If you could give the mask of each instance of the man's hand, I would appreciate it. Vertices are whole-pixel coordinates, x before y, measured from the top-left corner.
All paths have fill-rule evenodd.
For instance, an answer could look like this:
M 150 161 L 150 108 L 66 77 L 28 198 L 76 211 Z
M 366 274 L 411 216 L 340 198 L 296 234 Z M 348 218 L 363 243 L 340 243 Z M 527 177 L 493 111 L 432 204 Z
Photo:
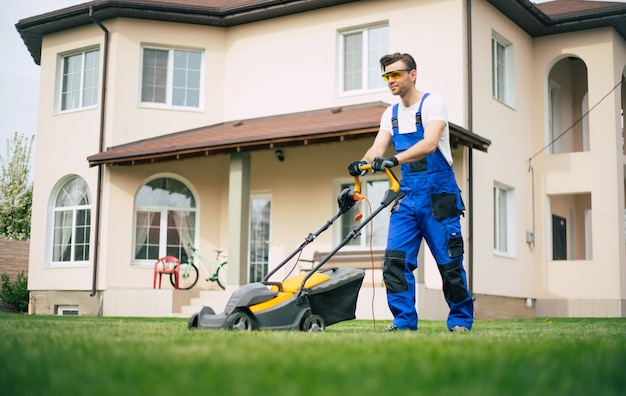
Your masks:
M 367 165 L 367 162 L 363 160 L 359 161 L 354 161 L 350 163 L 348 167 L 348 171 L 350 175 L 355 177 L 358 176 L 364 176 L 367 172 L 367 170 L 361 170 L 361 165 Z
M 388 158 L 380 157 L 375 157 L 372 163 L 372 168 L 373 172 L 379 172 L 384 171 L 385 168 L 391 168 L 398 165 L 398 161 L 396 157 L 393 156 Z

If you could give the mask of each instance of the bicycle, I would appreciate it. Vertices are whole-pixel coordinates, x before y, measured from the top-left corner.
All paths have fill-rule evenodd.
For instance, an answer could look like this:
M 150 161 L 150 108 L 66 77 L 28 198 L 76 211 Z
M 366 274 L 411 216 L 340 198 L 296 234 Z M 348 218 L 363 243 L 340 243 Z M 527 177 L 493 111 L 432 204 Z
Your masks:
M 227 261 L 220 261 L 220 256 L 223 250 L 215 250 L 217 259 L 213 260 L 208 259 L 201 255 L 199 251 L 192 246 L 188 246 L 192 252 L 188 262 L 180 263 L 179 282 L 179 289 L 188 290 L 195 286 L 199 278 L 199 272 L 197 264 L 203 269 L 207 276 L 206 281 L 216 282 L 221 289 L 225 289 L 226 283 L 226 269 Z M 170 273 L 170 281 L 173 287 L 175 287 L 175 275 Z M 207 268 L 207 264 L 211 267 L 213 271 L 211 271 Z

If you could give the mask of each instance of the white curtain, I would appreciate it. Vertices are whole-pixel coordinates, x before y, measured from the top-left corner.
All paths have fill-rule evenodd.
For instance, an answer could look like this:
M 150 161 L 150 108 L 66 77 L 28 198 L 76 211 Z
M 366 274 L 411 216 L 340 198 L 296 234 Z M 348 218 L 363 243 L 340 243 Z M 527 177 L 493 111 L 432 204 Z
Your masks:
M 155 208 L 163 204 L 163 195 L 168 193 L 166 191 L 154 188 L 147 184 L 146 183 L 139 191 L 135 200 L 136 220 L 135 233 L 135 259 L 143 259 L 137 256 L 137 254 L 143 247 L 147 247 L 147 238 L 150 227 L 151 220 L 156 214 L 161 213 L 157 210 L 141 209 L 142 208 Z
M 147 241 L 147 237 L 149 229 L 150 216 L 151 212 L 137 211 L 136 216 L 136 227 L 135 254 L 135 258 L 137 258 L 137 254 L 141 248 L 145 245 Z
M 195 227 L 195 222 L 193 218 L 195 204 L 193 198 L 185 185 L 177 180 L 168 178 L 158 178 L 141 187 L 135 199 L 136 222 L 135 229 L 135 258 L 139 260 L 147 258 L 137 256 L 141 249 L 147 246 L 148 233 L 156 228 L 163 231 L 162 227 L 168 227 L 162 222 L 166 220 L 169 224 L 173 222 L 179 235 L 180 241 L 188 256 L 192 256 L 188 245 L 194 243 Z M 159 240 L 159 244 L 162 250 L 168 242 Z M 174 210 L 182 207 L 183 210 Z M 150 241 L 155 244 L 158 241 Z M 173 230 L 168 230 L 169 234 Z
M 173 211 L 172 214 L 180 239 L 182 245 L 185 250 L 187 257 L 191 257 L 192 252 L 189 248 L 190 244 L 193 247 L 194 237 L 192 230 L 192 227 L 190 219 L 190 213 L 187 211 Z
M 59 248 L 58 253 L 58 257 L 54 257 L 52 261 L 64 261 L 64 254 L 69 248 L 71 252 L 71 242 L 72 232 L 74 228 L 73 225 L 73 218 L 74 210 L 64 210 L 57 213 L 55 227 L 57 231 L 55 232 L 60 232 L 61 239 Z M 71 261 L 74 259 L 70 256 L 67 261 Z

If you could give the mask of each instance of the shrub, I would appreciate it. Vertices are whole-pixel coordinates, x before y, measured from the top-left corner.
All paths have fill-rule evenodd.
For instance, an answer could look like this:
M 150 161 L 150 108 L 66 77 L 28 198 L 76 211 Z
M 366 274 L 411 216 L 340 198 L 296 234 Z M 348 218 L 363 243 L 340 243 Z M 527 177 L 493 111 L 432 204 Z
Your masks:
M 27 312 L 29 295 L 27 287 L 27 279 L 23 271 L 19 273 L 15 282 L 11 282 L 8 275 L 5 273 L 1 275 L 2 286 L 0 292 L 0 302 L 3 309 L 14 312 Z

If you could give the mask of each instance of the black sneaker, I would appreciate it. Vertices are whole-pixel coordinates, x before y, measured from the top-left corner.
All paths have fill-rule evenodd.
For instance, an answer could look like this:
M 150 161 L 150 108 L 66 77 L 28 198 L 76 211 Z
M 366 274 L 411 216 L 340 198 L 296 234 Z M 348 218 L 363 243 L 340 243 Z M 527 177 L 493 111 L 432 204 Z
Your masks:
M 454 325 L 448 330 L 451 332 L 468 332 L 469 330 L 469 329 L 463 326 L 458 325 Z
M 387 329 L 387 331 L 395 331 L 402 330 L 393 324 L 391 324 Z

